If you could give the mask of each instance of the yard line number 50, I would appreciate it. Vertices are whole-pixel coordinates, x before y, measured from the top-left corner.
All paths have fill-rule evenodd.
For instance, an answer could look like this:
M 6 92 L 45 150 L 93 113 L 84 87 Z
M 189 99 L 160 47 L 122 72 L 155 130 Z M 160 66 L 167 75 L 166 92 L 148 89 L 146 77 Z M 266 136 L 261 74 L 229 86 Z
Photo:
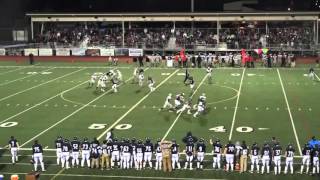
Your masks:
M 103 124 L 93 123 L 95 124 L 92 124 L 87 128 L 93 130 L 105 129 L 107 125 L 108 124 Z M 131 128 L 133 126 L 130 124 L 120 124 L 116 126 L 115 125 L 115 129 L 120 130 L 126 130 Z

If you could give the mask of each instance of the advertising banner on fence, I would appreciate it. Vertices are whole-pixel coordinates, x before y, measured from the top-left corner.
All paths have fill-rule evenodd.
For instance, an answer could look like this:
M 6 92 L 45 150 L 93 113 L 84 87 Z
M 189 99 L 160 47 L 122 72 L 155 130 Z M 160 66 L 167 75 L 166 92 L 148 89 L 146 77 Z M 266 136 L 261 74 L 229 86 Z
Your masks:
M 56 49 L 56 56 L 70 56 L 70 49 L 66 48 L 60 48 Z
M 129 56 L 143 56 L 143 49 L 129 49 Z
M 86 54 L 86 49 L 82 48 L 73 48 L 72 51 L 72 55 L 75 56 L 85 56 Z
M 53 54 L 53 50 L 49 48 L 40 48 L 39 51 L 39 56 L 52 56 Z
M 29 49 L 24 49 L 24 54 L 25 56 L 29 56 L 31 54 L 35 55 L 33 56 L 38 56 L 38 49 L 35 49 L 31 48 Z
M 5 54 L 5 49 L 0 49 L 0 56 L 4 56 Z
M 101 50 L 100 48 L 100 55 L 103 56 L 114 56 L 115 52 L 114 54 L 114 49 L 106 49 L 102 48 Z
M 86 50 L 86 55 L 89 56 L 100 56 L 100 49 L 90 49 L 92 48 Z

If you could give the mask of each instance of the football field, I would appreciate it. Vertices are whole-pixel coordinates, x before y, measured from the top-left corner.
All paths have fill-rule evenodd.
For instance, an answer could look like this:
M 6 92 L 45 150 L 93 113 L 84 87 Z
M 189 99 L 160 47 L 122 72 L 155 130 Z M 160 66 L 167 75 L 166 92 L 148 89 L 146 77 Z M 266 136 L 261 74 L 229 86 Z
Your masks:
M 31 158 L 31 146 L 36 139 L 45 147 L 44 160 L 47 171 L 41 174 L 41 179 L 101 179 L 105 178 L 116 179 L 158 179 L 171 178 L 190 179 L 194 178 L 203 179 L 315 179 L 320 178 L 301 174 L 276 176 L 270 175 L 229 173 L 212 170 L 211 155 L 206 155 L 205 171 L 177 170 L 169 174 L 154 170 L 106 170 L 73 168 L 65 170 L 56 165 L 56 161 L 54 149 L 54 140 L 60 135 L 65 138 L 71 139 L 76 136 L 82 140 L 85 136 L 91 140 L 95 137 L 102 141 L 110 129 L 114 129 L 114 134 L 118 139 L 135 137 L 143 140 L 149 136 L 154 143 L 158 138 L 167 140 L 176 139 L 183 151 L 184 146 L 182 139 L 189 130 L 197 138 L 204 138 L 208 148 L 206 153 L 210 153 L 212 149 L 209 143 L 210 138 L 219 138 L 225 145 L 228 140 L 237 141 L 245 140 L 250 147 L 253 142 L 257 142 L 260 146 L 266 141 L 270 141 L 272 137 L 276 137 L 284 149 L 290 143 L 296 148 L 295 171 L 299 171 L 300 165 L 301 148 L 314 134 L 318 139 L 320 130 L 320 92 L 320 80 L 318 76 L 312 81 L 308 76 L 308 66 L 302 66 L 294 69 L 288 68 L 257 68 L 253 69 L 235 68 L 214 68 L 213 73 L 213 81 L 209 83 L 204 69 L 189 69 L 190 74 L 194 77 L 196 84 L 194 93 L 183 83 L 185 70 L 170 68 L 145 68 L 145 77 L 151 76 L 156 82 L 154 92 L 150 92 L 146 82 L 142 88 L 131 81 L 135 65 L 127 64 L 122 64 L 117 68 L 122 72 L 124 81 L 119 87 L 119 93 L 113 93 L 109 83 L 105 93 L 96 91 L 95 87 L 88 87 L 88 81 L 94 72 L 106 72 L 111 69 L 116 68 L 100 63 L 39 63 L 33 66 L 11 62 L 0 62 L 0 173 L 8 177 L 12 174 L 19 174 L 21 178 L 27 173 L 32 171 L 33 167 L 29 162 Z M 199 96 L 204 92 L 207 97 L 207 106 L 205 113 L 196 118 L 186 113 L 178 113 L 158 110 L 163 106 L 166 96 L 170 93 L 174 95 L 184 92 L 188 96 L 192 96 L 192 102 L 196 103 Z M 10 152 L 5 148 L 11 135 L 15 136 L 19 142 L 21 148 L 19 152 L 20 158 L 18 164 L 12 165 Z M 180 159 L 184 163 L 185 156 L 181 154 Z

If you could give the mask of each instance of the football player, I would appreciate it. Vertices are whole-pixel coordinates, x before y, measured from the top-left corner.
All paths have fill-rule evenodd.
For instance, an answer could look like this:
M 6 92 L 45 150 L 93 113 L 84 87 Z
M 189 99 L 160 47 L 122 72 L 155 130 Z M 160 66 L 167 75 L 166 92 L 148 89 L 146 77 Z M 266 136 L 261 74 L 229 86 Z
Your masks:
M 293 159 L 295 151 L 294 147 L 290 144 L 289 144 L 286 149 L 285 155 L 286 159 L 286 165 L 284 170 L 284 174 L 287 174 L 288 170 L 289 167 L 290 169 L 291 174 L 293 174 Z
M 179 109 L 182 105 L 182 104 L 184 101 L 184 93 L 180 93 L 182 94 L 177 94 L 175 98 L 175 102 L 174 100 L 175 104 L 175 109 Z
M 212 152 L 213 154 L 213 168 L 214 170 L 217 166 L 217 169 L 220 169 L 221 167 L 221 163 L 222 147 L 222 143 L 221 145 L 220 140 L 216 140 L 214 143 L 211 138 L 210 140 L 210 144 L 212 144 L 213 148 Z
M 55 141 L 56 154 L 57 158 L 57 165 L 59 165 L 61 160 L 62 144 L 63 141 L 61 136 L 58 136 L 56 140 Z
M 121 74 L 120 70 L 117 69 L 116 71 L 117 73 L 117 78 L 119 82 L 124 82 L 123 79 L 122 72 Z
M 133 75 L 132 83 L 134 83 L 138 82 L 139 76 L 138 78 L 139 74 L 139 69 L 137 66 L 134 70 Z
M 61 162 L 61 166 L 62 168 L 66 167 L 66 169 L 69 169 L 70 168 L 69 163 L 70 154 L 71 148 L 70 144 L 68 140 L 69 139 L 65 139 L 62 144 Z
M 195 114 L 193 116 L 195 119 L 201 112 L 202 114 L 205 109 L 205 103 L 203 101 L 199 101 L 198 105 L 197 106 L 197 110 Z
M 152 158 L 153 148 L 153 144 L 152 144 L 150 139 L 148 138 L 146 138 L 146 141 L 144 145 L 144 159 L 143 168 L 146 168 L 146 164 L 148 163 L 150 168 L 152 168 L 152 160 L 151 162 Z
M 191 99 L 187 101 L 186 101 L 181 108 L 177 110 L 176 114 L 183 113 L 186 109 L 187 111 L 188 109 L 187 114 L 193 114 L 191 112 L 191 108 L 192 104 L 190 103 L 192 103 Z
M 96 140 L 96 137 L 93 142 L 91 144 L 91 149 L 90 154 L 91 160 L 91 164 L 90 168 L 99 168 L 100 156 L 102 153 L 102 149 L 99 143 L 100 142 Z
M 81 145 L 81 157 L 82 155 L 81 163 L 81 167 L 84 167 L 85 160 L 87 163 L 87 167 L 90 168 L 90 143 L 87 138 L 84 138 L 84 140 Z
M 193 77 L 191 76 L 190 76 L 188 81 L 192 94 L 194 92 L 195 88 L 195 82 Z
M 123 154 L 123 146 L 125 142 L 125 138 L 123 137 L 122 136 L 120 143 L 119 144 L 120 152 L 119 150 L 120 158 L 120 167 L 122 170 L 123 166 L 124 159 Z
M 193 156 L 195 155 L 194 144 L 192 139 L 190 139 L 192 138 L 188 139 L 188 141 L 186 145 L 186 151 L 185 149 L 186 156 L 186 160 L 185 164 L 184 169 L 187 169 L 189 163 L 190 169 L 190 170 L 194 169 L 192 167 Z
M 313 172 L 311 172 L 315 175 L 316 173 L 319 174 L 319 156 L 320 152 L 318 144 L 316 144 L 314 149 L 312 150 L 313 164 Z
M 206 70 L 207 75 L 208 79 L 208 83 L 211 84 L 212 84 L 212 70 L 213 72 L 211 65 L 209 65 Z
M 173 106 L 171 102 L 172 102 L 172 95 L 170 92 L 166 98 L 165 102 L 162 108 L 159 109 L 159 111 L 160 111 L 167 108 L 170 110 L 172 110 Z
M 149 76 L 148 79 L 148 86 L 150 90 L 150 92 L 153 92 L 155 90 L 154 85 L 155 82 L 154 81 L 152 78 L 152 77 Z
M 176 140 L 173 139 L 172 142 L 171 150 L 172 158 L 171 156 L 172 160 L 172 168 L 175 169 L 175 164 L 177 164 L 177 168 L 179 169 L 181 168 L 179 160 L 179 144 L 176 143 Z
M 75 167 L 75 164 L 78 168 L 79 164 L 79 158 L 80 146 L 81 144 L 77 137 L 74 137 L 72 141 L 71 140 L 72 156 L 72 167 Z
M 309 76 L 308 74 L 309 78 L 311 78 L 313 80 L 315 80 L 315 75 L 314 70 L 315 69 L 311 68 L 309 70 Z
M 308 144 L 305 144 L 303 149 L 302 152 L 303 156 L 302 161 L 300 172 L 302 175 L 303 173 L 304 166 L 306 166 L 306 174 L 308 174 L 309 170 L 310 160 L 311 156 L 311 152 L 312 150 Z
M 203 163 L 204 157 L 206 150 L 206 146 L 204 142 L 204 140 L 205 139 L 201 138 L 200 139 L 196 146 L 197 158 L 197 169 L 201 169 L 202 171 L 203 167 Z
M 156 142 L 154 147 L 156 155 L 156 160 L 155 169 L 157 170 L 161 170 L 162 164 L 162 153 L 161 144 L 161 140 L 159 139 L 158 138 L 157 142 Z
M 226 170 L 228 173 L 230 166 L 231 168 L 231 172 L 233 172 L 234 168 L 234 164 L 235 150 L 235 146 L 230 140 L 227 145 L 226 144 L 224 152 L 226 159 Z
M 123 169 L 129 169 L 130 167 L 130 163 L 132 147 L 130 144 L 130 140 L 128 139 L 126 139 L 122 145 L 123 161 Z
M 101 78 L 98 79 L 98 82 L 96 88 L 97 89 L 99 89 L 99 87 L 101 92 L 105 92 L 106 84 L 108 79 L 107 75 L 103 75 L 99 77 Z
M 280 174 L 281 172 L 281 161 L 282 147 L 278 144 L 280 143 L 276 143 L 273 149 L 273 157 L 274 167 L 274 171 L 275 175 Z
M 119 81 L 115 78 L 112 78 L 111 80 L 113 92 L 116 93 L 119 91 L 117 89 Z
M 144 77 L 144 73 L 143 69 L 140 69 L 138 77 L 139 85 L 141 88 L 143 85 Z
M 112 143 L 112 147 L 111 162 L 111 167 L 114 168 L 114 166 L 119 166 L 120 156 L 120 151 L 119 153 L 120 148 L 119 144 L 116 138 L 115 138 Z
M 254 166 L 256 166 L 257 172 L 258 174 L 259 172 L 259 151 L 260 149 L 257 143 L 253 143 L 252 147 L 251 148 L 250 156 L 251 162 L 251 169 L 250 173 L 253 173 L 254 171 Z
M 144 149 L 145 151 L 144 145 L 143 145 L 141 140 L 138 140 L 138 143 L 136 148 L 137 154 L 137 164 L 136 168 L 137 170 L 141 170 L 143 165 L 142 162 L 143 164 Z
M 268 144 L 264 144 L 264 147 L 263 147 L 261 152 L 262 156 L 262 163 L 261 174 L 264 174 L 265 166 L 267 170 L 268 175 L 270 171 L 270 163 L 271 149 L 269 145 Z
M 95 83 L 98 77 L 98 75 L 99 74 L 96 73 L 92 74 L 90 79 L 89 82 L 89 86 L 87 87 L 93 87 L 93 86 Z
M 132 138 L 131 143 L 131 151 L 132 149 L 131 154 L 132 152 L 131 157 L 130 164 L 130 168 L 133 168 L 133 164 L 136 169 L 137 167 L 137 152 L 136 150 L 137 146 L 136 139 L 134 138 Z
M 18 155 L 19 145 L 18 141 L 13 137 L 15 136 L 11 136 L 9 142 L 8 141 L 10 152 L 11 152 L 12 160 L 12 164 L 15 164 L 18 160 Z
M 36 140 L 35 139 L 34 144 L 32 147 L 32 154 L 34 155 L 32 155 L 34 166 L 34 170 L 37 171 L 38 162 L 41 166 L 42 171 L 45 171 L 43 160 L 43 150 L 42 145 L 38 143 L 38 140 Z

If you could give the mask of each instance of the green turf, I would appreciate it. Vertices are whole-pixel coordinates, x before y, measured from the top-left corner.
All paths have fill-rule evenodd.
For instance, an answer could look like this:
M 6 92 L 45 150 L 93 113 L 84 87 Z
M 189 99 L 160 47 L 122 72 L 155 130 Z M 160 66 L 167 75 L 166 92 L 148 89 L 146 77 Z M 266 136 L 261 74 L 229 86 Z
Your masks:
M 126 82 L 119 87 L 119 93 L 105 93 L 96 92 L 94 88 L 88 88 L 87 81 L 92 73 L 107 71 L 107 66 L 103 63 L 59 63 L 55 62 L 39 63 L 34 66 L 30 66 L 26 63 L 0 62 L 0 126 L 7 125 L 13 122 L 18 124 L 11 127 L 0 127 L 0 147 L 4 147 L 11 135 L 16 136 L 23 148 L 31 148 L 33 140 L 38 139 L 43 146 L 49 149 L 54 148 L 54 139 L 59 135 L 68 138 L 75 136 L 82 138 L 105 137 L 104 132 L 111 127 L 132 127 L 124 130 L 115 129 L 115 135 L 119 138 L 124 137 L 128 138 L 135 137 L 141 139 L 150 136 L 154 141 L 158 138 L 175 139 L 181 144 L 181 152 L 184 147 L 181 141 L 187 131 L 191 131 L 195 136 L 206 138 L 209 153 L 212 149 L 208 143 L 209 138 L 220 138 L 224 144 L 231 137 L 232 141 L 246 140 L 249 145 L 255 141 L 261 144 L 275 136 L 284 147 L 290 142 L 298 149 L 297 142 L 301 146 L 313 135 L 319 136 L 319 125 L 318 118 L 320 114 L 318 101 L 320 86 L 319 80 L 314 81 L 303 75 L 308 72 L 307 66 L 301 66 L 295 69 L 279 69 L 279 75 L 276 69 L 262 69 L 222 68 L 214 69 L 213 83 L 209 84 L 205 76 L 205 69 L 191 69 L 190 71 L 196 82 L 196 91 L 194 95 L 193 103 L 202 93 L 206 93 L 208 106 L 206 113 L 197 119 L 185 113 L 178 117 L 176 113 L 158 110 L 163 104 L 168 93 L 176 94 L 182 92 L 188 95 L 192 94 L 189 87 L 183 84 L 183 69 L 157 68 L 146 69 L 145 75 L 153 77 L 156 82 L 157 90 L 151 94 L 146 85 L 141 88 L 136 84 L 132 84 L 131 78 L 134 65 L 130 64 L 120 64 L 120 69 Z M 118 179 L 133 177 L 156 177 L 197 178 L 210 179 L 214 178 L 233 179 L 317 179 L 307 175 L 281 176 L 229 173 L 211 170 L 211 156 L 206 157 L 205 171 L 186 171 L 182 170 L 167 174 L 153 170 L 146 170 L 139 172 L 132 170 L 116 170 L 108 171 L 81 169 L 72 169 L 61 171 L 61 168 L 55 165 L 55 153 L 51 151 L 45 151 L 45 162 L 47 170 L 41 179 L 52 179 L 58 172 L 62 173 L 54 179 L 101 179 L 105 178 Z M 30 151 L 20 151 L 21 156 L 18 164 L 10 166 L 10 155 L 8 151 L 3 149 L 0 153 L 0 173 L 6 174 L 21 173 L 20 177 L 32 170 L 32 166 L 28 164 L 30 157 Z M 292 116 L 291 120 L 280 81 L 281 78 Z M 101 129 L 88 129 L 93 124 L 100 124 Z M 294 133 L 292 122 L 295 126 L 297 140 Z M 234 116 L 237 99 L 238 103 L 235 118 Z M 294 169 L 298 171 L 299 166 L 297 164 Z M 300 159 L 296 158 L 296 163 L 300 163 Z M 240 97 L 236 96 L 240 89 Z M 217 133 L 217 129 L 224 130 Z M 267 128 L 262 131 L 258 128 Z M 297 149 L 296 156 L 300 155 Z M 185 160 L 182 154 L 181 161 Z

